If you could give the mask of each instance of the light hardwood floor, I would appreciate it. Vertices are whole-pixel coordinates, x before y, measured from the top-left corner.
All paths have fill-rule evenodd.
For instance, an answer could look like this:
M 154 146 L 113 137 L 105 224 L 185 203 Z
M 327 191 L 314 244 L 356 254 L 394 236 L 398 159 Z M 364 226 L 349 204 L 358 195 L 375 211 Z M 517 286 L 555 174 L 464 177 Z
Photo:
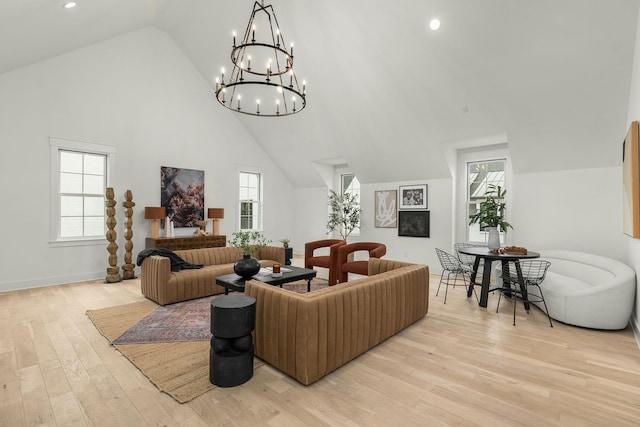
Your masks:
M 308 388 L 267 365 L 259 367 L 250 382 L 235 388 L 218 388 L 183 405 L 160 392 L 100 335 L 85 315 L 86 310 L 140 301 L 139 280 L 106 285 L 99 281 L 0 293 L 0 425 L 101 426 L 235 426 L 258 425 L 276 426 L 319 425 L 372 426 L 444 425 L 467 426 L 638 426 L 640 421 L 640 353 L 630 329 L 608 332 L 578 328 L 555 322 L 551 329 L 543 312 L 534 308 L 528 316 L 520 304 L 517 313 L 517 326 L 512 325 L 512 302 L 501 302 L 501 313 L 495 314 L 497 295 L 490 297 L 488 309 L 479 308 L 474 298 L 467 299 L 462 288 L 451 289 L 445 306 L 442 295 L 435 297 L 439 276 L 432 276 L 428 316 Z

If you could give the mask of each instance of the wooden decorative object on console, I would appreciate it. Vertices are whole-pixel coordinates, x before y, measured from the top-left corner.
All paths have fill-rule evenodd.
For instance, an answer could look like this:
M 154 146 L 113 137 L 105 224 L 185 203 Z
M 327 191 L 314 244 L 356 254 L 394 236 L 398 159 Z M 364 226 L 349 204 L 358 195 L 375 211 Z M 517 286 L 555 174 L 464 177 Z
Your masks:
M 213 247 L 226 247 L 226 236 L 217 236 L 209 235 L 207 236 L 199 236 L 193 237 L 189 236 L 181 237 L 176 237 L 146 238 L 145 247 L 147 249 L 162 247 L 173 251 Z
M 128 190 L 125 193 L 125 200 L 122 205 L 125 209 L 125 231 L 124 236 L 126 241 L 125 246 L 124 264 L 122 266 L 123 273 L 122 274 L 123 279 L 127 280 L 135 278 L 135 270 L 134 272 L 135 265 L 132 261 L 132 254 L 133 244 L 132 239 L 133 235 L 132 226 L 133 222 L 132 218 L 133 214 L 133 208 L 135 204 L 132 200 L 132 191 Z
M 525 255 L 529 254 L 527 249 L 523 247 L 512 246 L 508 246 L 503 249 L 505 251 L 502 253 L 511 254 Z
M 114 199 L 115 196 L 113 187 L 108 187 L 106 190 L 106 202 L 105 200 L 107 218 L 106 223 L 108 229 L 106 233 L 106 237 L 109 242 L 107 249 L 110 255 L 108 259 L 109 263 L 105 280 L 106 283 L 114 283 L 122 281 L 117 263 L 117 252 L 118 246 L 115 242 L 117 235 L 115 228 L 117 222 L 115 218 L 116 211 L 115 208 L 116 203 Z

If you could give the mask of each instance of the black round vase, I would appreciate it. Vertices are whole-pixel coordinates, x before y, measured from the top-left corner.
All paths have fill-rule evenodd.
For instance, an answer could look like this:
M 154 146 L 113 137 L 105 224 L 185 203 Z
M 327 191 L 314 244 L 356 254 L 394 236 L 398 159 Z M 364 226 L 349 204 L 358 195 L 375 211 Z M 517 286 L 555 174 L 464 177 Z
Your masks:
M 246 280 L 257 274 L 260 270 L 261 267 L 259 261 L 249 255 L 244 255 L 242 259 L 237 260 L 234 264 L 234 272 Z

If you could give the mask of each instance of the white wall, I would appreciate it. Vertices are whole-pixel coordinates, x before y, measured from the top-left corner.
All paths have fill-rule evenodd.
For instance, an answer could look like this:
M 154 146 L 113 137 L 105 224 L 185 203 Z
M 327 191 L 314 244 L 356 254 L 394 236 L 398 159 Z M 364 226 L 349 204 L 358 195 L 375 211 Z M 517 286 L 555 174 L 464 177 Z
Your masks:
M 625 260 L 624 238 L 622 232 L 622 167 L 614 167 L 514 175 L 514 201 L 512 223 L 514 230 L 510 232 L 513 244 L 526 247 L 532 250 L 555 249 L 563 249 L 587 252 L 613 258 L 621 261 Z M 621 149 L 620 144 L 612 144 L 612 149 L 616 150 Z
M 451 253 L 453 244 L 451 240 L 453 223 L 452 206 L 452 179 L 441 179 L 439 180 L 431 180 L 365 184 L 361 185 L 361 208 L 363 209 L 361 223 L 361 235 L 359 240 L 381 242 L 387 245 L 387 253 L 384 258 L 428 265 L 431 273 L 438 273 L 442 270 L 434 248 L 440 248 Z M 374 192 L 382 190 L 397 190 L 400 185 L 418 185 L 421 184 L 428 184 L 428 209 L 430 213 L 430 238 L 398 236 L 398 228 L 375 228 L 374 218 L 375 212 L 375 205 Z
M 635 50 L 633 65 L 627 122 L 628 127 L 632 121 L 640 120 L 640 27 L 639 25 L 636 37 Z M 640 277 L 640 239 L 634 239 L 625 235 L 626 243 L 626 260 L 629 265 L 633 267 L 636 272 L 636 277 Z M 636 339 L 640 345 L 640 286 L 637 285 L 634 313 L 632 317 L 632 324 L 636 335 Z M 623 137 L 622 131 L 626 133 L 626 128 L 620 131 Z
M 294 254 L 304 255 L 304 244 L 306 242 L 330 238 L 327 234 L 326 227 L 328 208 L 327 204 L 328 200 L 328 188 L 324 187 L 318 187 L 314 188 L 308 188 L 296 189 L 292 192 L 296 201 L 294 210 L 293 221 L 290 225 L 291 232 L 287 235 L 291 238 L 291 244 Z
M 230 235 L 237 227 L 237 164 L 254 165 L 265 173 L 265 234 L 275 242 L 289 232 L 295 213 L 293 199 L 284 196 L 294 190 L 290 183 L 240 124 L 233 113 L 217 105 L 210 87 L 166 33 L 154 28 L 146 28 L 20 69 L 0 75 L 0 140 L 3 150 L 0 160 L 1 181 L 4 185 L 0 221 L 0 234 L 2 241 L 0 291 L 92 279 L 104 278 L 108 255 L 105 245 L 51 248 L 48 241 L 50 182 L 48 136 L 116 146 L 117 150 L 115 179 L 113 183 L 119 208 L 117 225 L 120 263 L 124 255 L 122 200 L 126 189 L 132 190 L 134 198 L 134 257 L 142 248 L 151 228 L 143 216 L 144 206 L 158 206 L 160 202 L 160 165 L 205 170 L 205 207 L 225 207 L 225 218 L 221 222 L 221 234 Z

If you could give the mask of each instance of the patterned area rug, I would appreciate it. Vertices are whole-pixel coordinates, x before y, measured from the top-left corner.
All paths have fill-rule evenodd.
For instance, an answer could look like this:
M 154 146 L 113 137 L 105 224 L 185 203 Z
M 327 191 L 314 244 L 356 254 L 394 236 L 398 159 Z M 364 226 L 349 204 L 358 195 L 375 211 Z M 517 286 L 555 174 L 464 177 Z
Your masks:
M 114 340 L 111 344 L 141 344 L 170 342 L 207 341 L 211 339 L 210 326 L 210 305 L 212 300 L 224 295 L 217 295 L 163 306 L 159 306 Z M 283 288 L 298 293 L 307 293 L 307 281 L 298 281 L 293 283 L 283 284 Z M 327 282 L 322 279 L 314 279 L 311 284 L 311 291 L 321 289 L 327 286 Z
M 291 283 L 283 284 L 283 288 L 294 292 L 301 293 L 307 293 L 307 281 L 298 281 Z M 310 289 L 312 292 L 323 288 L 327 287 L 327 280 L 319 278 L 313 278 Z
M 163 306 L 159 306 L 114 340 L 111 344 L 148 344 L 164 342 L 209 341 L 211 337 L 211 301 L 224 295 L 215 295 L 213 296 Z M 299 293 L 307 293 L 307 281 L 299 281 L 282 285 L 284 289 Z M 311 292 L 320 289 L 327 287 L 327 281 L 320 279 L 314 279 L 311 283 Z
M 201 341 L 207 341 L 211 338 L 210 327 L 210 309 L 211 301 L 219 296 L 208 297 L 157 307 L 151 312 L 113 341 L 112 344 L 138 344 L 168 342 Z
M 123 355 L 129 360 L 160 390 L 168 394 L 178 402 L 185 403 L 216 387 L 209 382 L 210 320 L 210 301 L 219 295 L 160 307 L 149 299 L 129 304 L 87 311 L 87 315 L 101 334 Z M 307 293 L 307 285 L 305 281 L 284 285 L 283 287 L 295 292 Z M 314 279 L 311 284 L 312 290 L 326 287 L 326 280 Z M 260 359 L 254 358 L 254 369 L 264 364 Z

